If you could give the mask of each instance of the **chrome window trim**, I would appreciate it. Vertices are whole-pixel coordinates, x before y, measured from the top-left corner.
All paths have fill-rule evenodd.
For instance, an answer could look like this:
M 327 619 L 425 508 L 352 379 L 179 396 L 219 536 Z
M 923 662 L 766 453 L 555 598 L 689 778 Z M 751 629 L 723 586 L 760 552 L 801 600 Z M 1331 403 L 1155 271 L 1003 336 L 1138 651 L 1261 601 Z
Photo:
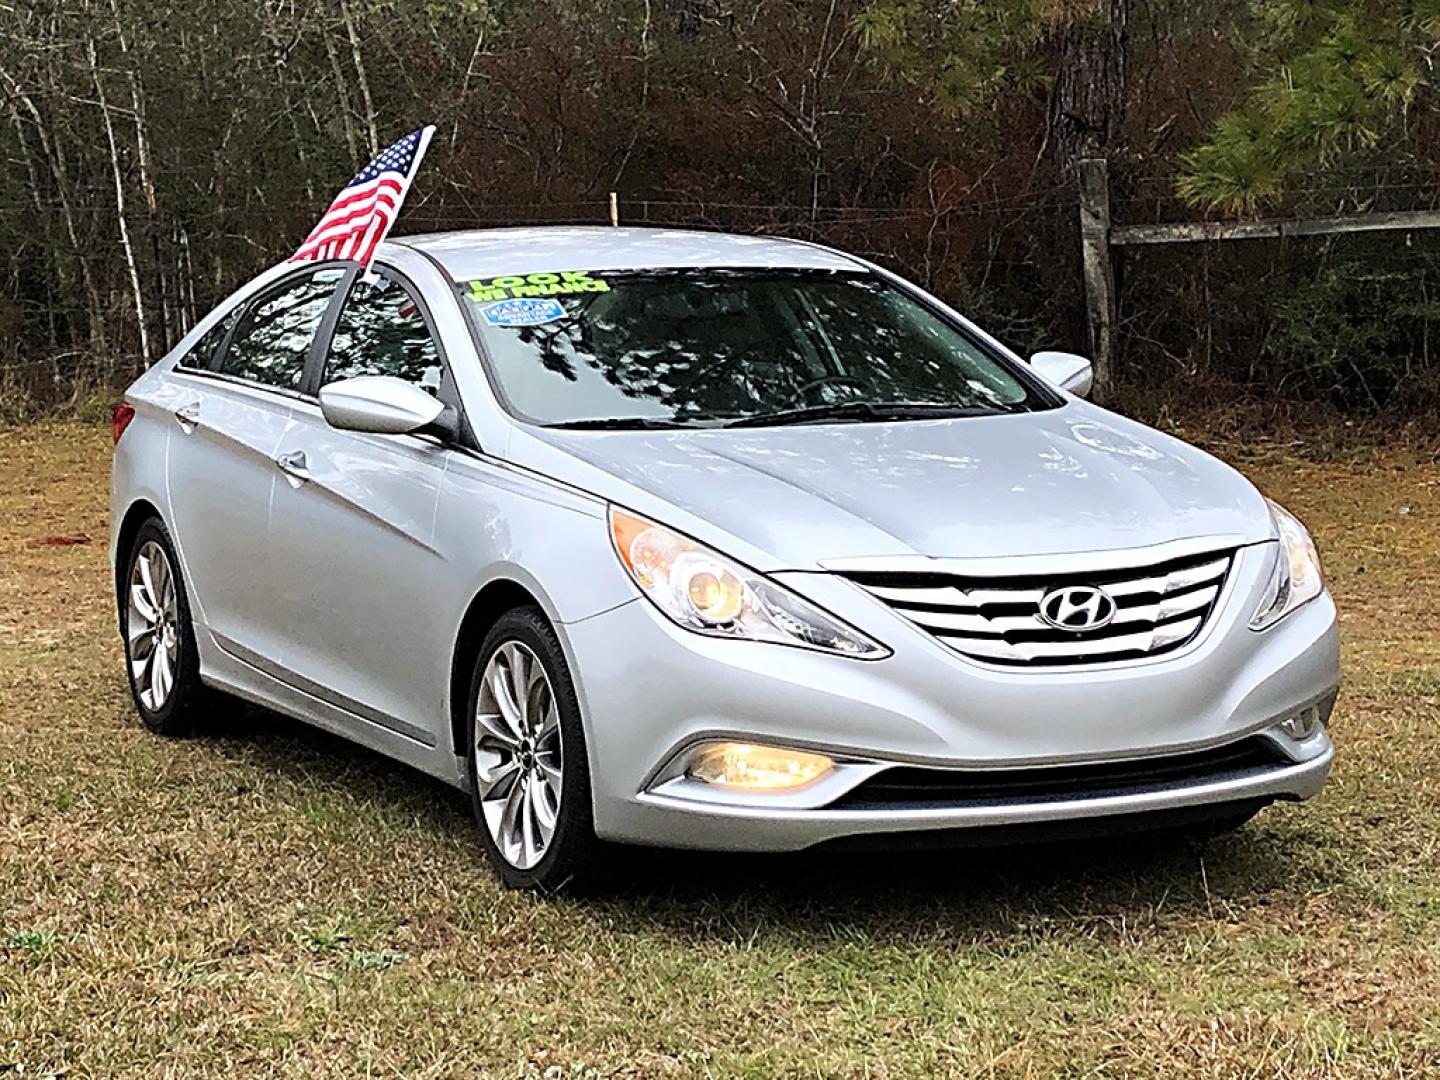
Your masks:
M 183 368 L 177 366 L 170 371 L 171 377 L 182 377 L 217 382 L 232 387 L 265 395 L 283 398 L 289 401 L 298 401 L 314 403 L 319 399 L 288 388 L 270 385 L 215 371 L 191 368 Z

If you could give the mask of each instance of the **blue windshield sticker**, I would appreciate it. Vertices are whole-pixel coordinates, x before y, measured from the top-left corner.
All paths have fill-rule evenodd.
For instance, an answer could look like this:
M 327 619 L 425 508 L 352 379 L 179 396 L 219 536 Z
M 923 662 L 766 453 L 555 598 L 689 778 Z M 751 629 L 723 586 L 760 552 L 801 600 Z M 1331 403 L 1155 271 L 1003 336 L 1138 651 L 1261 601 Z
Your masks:
M 566 311 L 560 301 L 552 298 L 515 298 L 488 304 L 479 310 L 488 325 L 499 327 L 519 327 L 545 324 L 565 317 Z

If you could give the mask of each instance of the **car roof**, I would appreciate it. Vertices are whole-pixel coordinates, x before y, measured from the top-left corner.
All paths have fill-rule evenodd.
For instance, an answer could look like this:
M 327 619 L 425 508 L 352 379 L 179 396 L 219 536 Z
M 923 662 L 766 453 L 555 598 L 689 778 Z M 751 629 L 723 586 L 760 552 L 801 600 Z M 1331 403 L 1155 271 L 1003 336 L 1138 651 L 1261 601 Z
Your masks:
M 546 271 L 606 271 L 689 268 L 726 268 L 866 270 L 865 263 L 828 249 L 796 240 L 666 228 L 640 228 L 593 226 L 544 226 L 462 231 L 391 238 L 392 243 L 423 252 L 436 260 L 453 280 L 462 281 Z

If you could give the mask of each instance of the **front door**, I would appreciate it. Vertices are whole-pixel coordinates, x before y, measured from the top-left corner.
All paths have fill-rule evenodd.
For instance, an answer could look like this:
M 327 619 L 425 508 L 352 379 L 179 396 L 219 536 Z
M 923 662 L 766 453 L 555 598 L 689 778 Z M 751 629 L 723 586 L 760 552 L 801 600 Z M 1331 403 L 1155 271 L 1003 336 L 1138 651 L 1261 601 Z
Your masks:
M 421 435 L 373 435 L 337 430 L 326 424 L 316 403 L 296 403 L 279 452 L 296 467 L 276 484 L 269 537 L 276 580 L 272 594 L 292 645 L 284 663 L 295 686 L 370 722 L 429 746 L 436 746 L 449 725 L 444 713 L 452 633 L 434 617 L 452 580 L 444 559 L 433 545 L 436 504 L 450 451 L 435 438 Z M 355 281 L 338 315 L 321 371 L 321 385 L 360 375 L 389 375 L 406 379 L 446 400 L 449 396 L 448 374 L 434 334 L 412 289 L 383 270 Z

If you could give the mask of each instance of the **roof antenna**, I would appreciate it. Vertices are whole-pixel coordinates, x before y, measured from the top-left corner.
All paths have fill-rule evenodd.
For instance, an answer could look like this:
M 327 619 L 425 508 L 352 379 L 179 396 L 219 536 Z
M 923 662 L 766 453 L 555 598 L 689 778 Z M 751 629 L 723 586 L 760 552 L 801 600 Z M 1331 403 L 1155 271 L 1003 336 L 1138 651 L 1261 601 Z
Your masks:
M 618 227 L 619 220 L 618 197 L 616 191 L 610 191 L 609 196 L 610 219 L 612 227 Z

